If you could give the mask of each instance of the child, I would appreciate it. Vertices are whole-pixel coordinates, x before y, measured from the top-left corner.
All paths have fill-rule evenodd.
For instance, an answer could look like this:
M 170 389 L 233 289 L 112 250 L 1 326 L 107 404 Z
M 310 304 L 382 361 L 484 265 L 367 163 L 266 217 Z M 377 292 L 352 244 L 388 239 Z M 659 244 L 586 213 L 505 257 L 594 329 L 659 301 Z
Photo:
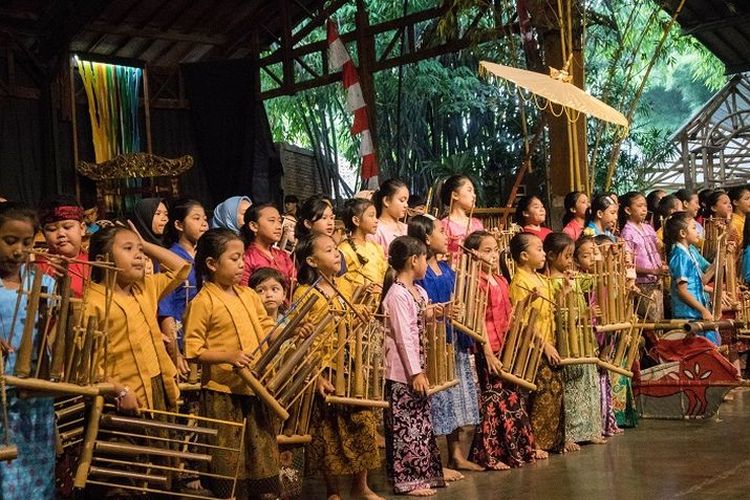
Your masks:
M 207 219 L 203 206 L 196 200 L 184 198 L 175 201 L 169 209 L 170 219 L 165 230 L 164 243 L 169 250 L 191 264 L 193 264 L 198 240 L 208 229 Z M 174 290 L 160 301 L 158 313 L 161 329 L 168 341 L 168 349 L 180 372 L 183 376 L 189 372 L 189 368 L 182 354 L 184 350 L 183 323 L 185 311 L 189 302 L 197 295 L 197 285 L 195 269 L 191 268 L 188 278 Z M 176 346 L 169 344 L 176 341 Z
M 659 227 L 656 231 L 657 239 L 659 243 L 660 249 L 663 248 L 664 237 L 663 236 L 663 224 L 669 216 L 678 211 L 682 208 L 682 203 L 675 195 L 665 195 L 659 202 L 657 214 L 660 222 Z
M 354 198 L 347 201 L 344 206 L 343 221 L 349 237 L 340 243 L 338 247 L 344 258 L 346 264 L 347 272 L 343 277 L 354 284 L 372 284 L 381 285 L 387 268 L 383 247 L 367 238 L 376 233 L 378 222 L 375 206 L 370 200 L 359 198 Z
M 483 226 L 480 220 L 468 216 L 476 204 L 476 195 L 473 183 L 466 175 L 454 175 L 445 180 L 440 190 L 440 199 L 443 209 L 447 211 L 447 216 L 442 220 L 448 240 L 448 254 L 457 255 L 466 236 L 472 232 L 482 230 Z
M 283 310 L 289 284 L 284 275 L 275 268 L 265 267 L 256 270 L 250 277 L 248 284 L 260 297 L 267 314 L 277 323 Z
M 643 307 L 638 313 L 642 318 L 657 321 L 663 319 L 663 296 L 660 278 L 668 273 L 668 268 L 663 264 L 660 253 L 656 233 L 652 227 L 645 222 L 647 215 L 647 202 L 645 196 L 638 192 L 628 192 L 620 198 L 621 202 L 619 210 L 619 224 L 621 228 L 621 237 L 627 242 L 629 249 L 633 252 L 636 272 L 636 283 L 642 294 L 650 297 L 654 300 Z
M 234 475 L 239 470 L 236 498 L 258 497 L 275 498 L 279 490 L 279 455 L 275 429 L 276 421 L 269 410 L 234 372 L 234 368 L 241 368 L 250 364 L 249 354 L 253 352 L 273 327 L 274 321 L 267 314 L 256 291 L 238 284 L 242 275 L 244 246 L 238 235 L 227 229 L 211 229 L 200 238 L 196 249 L 195 264 L 200 290 L 189 306 L 185 322 L 186 358 L 202 363 L 201 386 L 201 405 L 203 416 L 241 422 L 247 420 L 244 437 L 235 429 L 222 428 L 215 441 L 218 446 L 236 446 L 244 438 L 245 454 L 240 454 L 239 463 L 228 461 L 224 453 L 218 449 L 212 453 L 210 472 L 223 475 Z M 229 495 L 232 483 L 214 480 L 211 488 L 217 496 Z
M 377 420 L 374 412 L 370 409 L 337 404 L 325 404 L 323 397 L 334 389 L 324 376 L 318 379 L 318 391 L 322 398 L 316 398 L 310 432 L 313 441 L 308 446 L 306 460 L 310 471 L 322 468 L 329 498 L 340 498 L 338 476 L 353 475 L 351 486 L 351 496 L 377 500 L 381 498 L 370 489 L 367 482 L 368 470 L 381 466 L 377 441 Z M 296 259 L 300 267 L 298 274 L 299 285 L 294 294 L 295 301 L 304 296 L 313 287 L 312 293 L 319 297 L 309 314 L 310 321 L 316 324 L 322 320 L 331 307 L 338 308 L 342 303 L 338 293 L 343 293 L 350 299 L 349 291 L 340 287 L 346 280 L 336 280 L 341 268 L 341 258 L 335 242 L 331 236 L 319 233 L 301 239 L 296 249 Z M 327 280 L 317 280 L 319 275 L 325 276 Z M 338 292 L 330 283 L 337 283 Z
M 535 443 L 530 421 L 526 408 L 527 400 L 526 393 L 498 377 L 502 366 L 499 356 L 508 332 L 512 311 L 509 294 L 509 285 L 505 278 L 494 272 L 482 275 L 482 291 L 489 287 L 487 308 L 485 314 L 487 340 L 477 352 L 475 358 L 481 389 L 481 422 L 475 431 L 469 458 L 479 465 L 491 470 L 503 470 L 520 467 L 527 463 L 533 463 L 536 458 L 543 459 L 548 457 L 546 452 L 535 453 Z M 496 239 L 487 231 L 477 231 L 469 235 L 464 244 L 467 249 L 472 250 L 493 269 L 497 269 L 499 251 Z
M 92 235 L 89 254 L 90 261 L 109 260 L 118 268 L 110 305 L 104 283 L 105 273 L 101 268 L 93 267 L 85 301 L 87 315 L 105 316 L 105 310 L 109 310 L 107 329 L 108 338 L 106 364 L 102 369 L 111 379 L 118 394 L 116 401 L 119 410 L 125 412 L 135 412 L 141 407 L 159 410 L 175 409 L 179 394 L 175 378 L 177 373 L 162 340 L 162 335 L 157 323 L 157 312 L 158 302 L 187 279 L 191 266 L 179 256 L 160 246 L 143 240 L 131 224 L 131 228 L 120 226 L 104 228 Z M 149 257 L 164 265 L 165 272 L 153 275 L 145 275 L 145 264 Z
M 409 192 L 407 185 L 403 181 L 396 179 L 389 179 L 381 184 L 373 199 L 379 221 L 374 239 L 383 249 L 387 258 L 390 244 L 396 237 L 406 235 L 407 231 L 407 225 L 401 220 L 406 218 L 408 206 Z
M 210 226 L 212 228 L 223 228 L 231 230 L 236 234 L 240 234 L 240 230 L 244 223 L 244 213 L 251 207 L 252 203 L 249 197 L 245 196 L 235 196 L 229 198 L 216 206 L 214 210 Z
M 70 279 L 72 296 L 80 298 L 83 294 L 84 285 L 89 275 L 89 266 L 84 263 L 88 259 L 86 253 L 82 248 L 82 242 L 86 229 L 83 219 L 83 209 L 72 196 L 61 196 L 49 201 L 43 201 L 38 210 L 43 234 L 50 254 L 61 256 L 68 259 L 73 259 L 80 262 L 69 262 L 67 266 Z M 40 259 L 40 265 L 43 272 L 52 276 L 56 274 L 52 266 L 44 261 L 47 259 Z
M 388 320 L 385 344 L 385 393 L 389 406 L 384 413 L 386 439 L 387 473 L 394 486 L 394 493 L 415 496 L 430 496 L 436 494 L 435 487 L 445 487 L 439 450 L 434 436 L 430 414 L 430 399 L 427 395 L 429 382 L 425 373 L 425 325 L 424 312 L 428 298 L 426 291 L 414 282 L 425 277 L 427 265 L 425 244 L 407 235 L 395 239 L 391 244 L 389 262 L 391 266 L 383 284 L 383 299 L 381 307 Z
M 451 388 L 434 394 L 431 400 L 433 429 L 437 436 L 446 436 L 448 447 L 448 467 L 460 470 L 481 471 L 483 468 L 465 458 L 460 448 L 460 429 L 466 426 L 475 426 L 480 422 L 475 375 L 470 360 L 474 342 L 464 334 L 449 328 L 447 341 L 453 343 L 456 354 L 456 372 L 458 376 L 459 384 Z M 431 215 L 415 216 L 408 224 L 408 234 L 425 243 L 427 247 L 428 264 L 425 277 L 415 283 L 426 290 L 430 303 L 451 303 L 454 288 L 455 274 L 446 261 L 438 260 L 438 256 L 447 254 L 447 240 L 442 223 Z M 444 473 L 446 480 L 463 477 L 452 470 L 448 469 Z
M 534 195 L 529 195 L 521 198 L 518 202 L 515 216 L 517 224 L 521 225 L 523 232 L 535 235 L 543 241 L 552 231 L 548 228 L 542 226 L 546 219 L 546 210 L 540 198 Z
M 296 280 L 296 270 L 289 255 L 284 251 L 273 246 L 282 238 L 282 219 L 277 209 L 272 204 L 260 204 L 252 207 L 244 213 L 244 223 L 241 233 L 246 242 L 246 250 L 243 258 L 244 266 L 241 284 L 246 287 L 250 276 L 254 271 L 262 267 L 271 267 L 280 271 L 290 284 Z
M 712 218 L 725 221 L 729 221 L 732 214 L 732 204 L 731 200 L 726 192 L 721 190 L 716 190 L 708 194 L 706 200 L 706 207 L 703 214 L 704 219 Z
M 564 385 L 565 451 L 576 451 L 580 449 L 577 443 L 588 442 L 603 445 L 600 406 L 599 379 L 596 365 L 592 364 L 567 365 L 563 369 Z M 572 270 L 575 245 L 574 241 L 565 233 L 551 233 L 544 242 L 544 250 L 546 254 L 548 271 L 552 287 L 553 298 L 557 298 L 562 290 L 572 289 L 576 295 L 580 314 L 588 314 L 588 308 L 582 292 L 591 287 L 590 280 L 584 284 L 579 277 L 573 277 L 573 282 L 569 283 Z M 584 332 L 585 335 L 591 335 L 593 340 L 593 332 Z
M 295 236 L 298 240 L 312 234 L 324 234 L 330 236 L 334 235 L 335 225 L 335 215 L 332 203 L 328 198 L 323 195 L 315 195 L 305 200 L 305 201 L 298 210 L 297 215 L 297 222 L 295 228 Z
M 54 399 L 50 397 L 31 397 L 19 398 L 16 391 L 8 388 L 8 430 L 0 419 L 0 436 L 10 432 L 10 441 L 18 447 L 18 457 L 10 462 L 3 462 L 0 466 L 0 498 L 15 499 L 55 499 L 55 456 Z M 0 204 L 0 354 L 4 359 L 4 373 L 11 376 L 15 371 L 16 353 L 19 349 L 26 317 L 27 295 L 17 295 L 26 269 L 27 251 L 31 251 L 37 226 L 36 217 L 33 211 L 16 203 L 7 202 Z M 42 272 L 33 266 L 23 287 L 30 290 L 35 273 Z M 54 279 L 44 275 L 42 283 L 51 293 L 54 288 Z M 38 326 L 32 345 L 37 346 L 41 342 Z M 18 305 L 18 314 L 13 313 Z M 13 331 L 13 339 L 8 338 Z
M 648 193 L 647 198 L 646 196 L 648 210 L 647 221 L 653 227 L 656 232 L 661 226 L 661 222 L 659 219 L 658 210 L 660 199 L 667 195 L 667 192 L 661 189 L 657 189 Z
M 578 239 L 583 232 L 586 219 L 586 214 L 590 205 L 588 196 L 584 193 L 579 191 L 574 191 L 565 195 L 564 204 L 565 213 L 562 221 L 563 227 L 563 231 L 571 237 L 574 241 Z
M 687 212 L 690 217 L 696 219 L 696 227 L 700 240 L 705 239 L 705 232 L 701 223 L 697 220 L 701 207 L 699 195 L 694 191 L 682 187 L 673 194 L 681 201 L 682 205 L 681 211 Z
M 745 244 L 743 240 L 745 219 L 750 209 L 750 189 L 746 186 L 738 186 L 730 189 L 727 193 L 732 203 L 732 213 L 730 223 L 733 239 L 736 241 L 740 248 L 744 248 Z
M 714 320 L 712 311 L 710 310 L 709 299 L 704 287 L 704 276 L 715 266 L 704 259 L 694 246 L 699 241 L 695 227 L 695 221 L 684 212 L 679 212 L 672 215 L 665 223 L 665 240 L 671 278 L 671 288 L 670 292 L 674 318 L 710 321 Z M 722 340 L 716 331 L 699 333 L 718 346 Z
M 585 232 L 591 236 L 605 235 L 614 242 L 616 238 L 613 231 L 617 222 L 618 206 L 611 196 L 604 194 L 599 194 L 593 199 L 587 215 Z
M 163 239 L 164 231 L 169 220 L 168 210 L 163 198 L 145 198 L 137 201 L 133 213 L 133 222 L 136 229 L 144 240 L 150 243 L 158 245 L 163 245 Z
M 527 233 L 519 233 L 512 238 L 509 245 L 511 255 L 516 264 L 516 270 L 510 285 L 510 298 L 514 305 L 525 299 L 529 294 L 534 293 L 538 296 L 531 306 L 538 311 L 537 319 L 538 335 L 546 339 L 536 380 L 537 390 L 531 394 L 530 414 L 537 450 L 564 451 L 563 381 L 561 371 L 556 368 L 560 358 L 555 346 L 555 334 L 553 328 L 553 305 L 548 278 L 536 271 L 545 265 L 545 254 L 542 241 L 537 236 Z

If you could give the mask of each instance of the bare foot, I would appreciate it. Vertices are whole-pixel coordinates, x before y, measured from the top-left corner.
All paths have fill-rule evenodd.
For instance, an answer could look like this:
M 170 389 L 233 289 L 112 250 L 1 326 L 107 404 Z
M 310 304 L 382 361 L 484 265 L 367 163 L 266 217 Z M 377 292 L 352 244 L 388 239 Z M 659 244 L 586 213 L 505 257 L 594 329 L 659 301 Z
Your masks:
M 380 448 L 384 448 L 386 447 L 385 438 L 382 434 L 378 433 L 377 441 L 379 449 Z
M 510 470 L 511 468 L 510 466 L 502 462 L 498 462 L 494 464 L 494 465 L 487 468 L 489 470 L 497 471 Z
M 327 496 L 327 500 L 342 500 L 341 496 L 338 494 L 331 494 Z
M 386 500 L 377 494 L 368 487 L 364 490 L 358 491 L 353 490 L 350 493 L 351 498 L 355 499 L 370 500 Z
M 424 497 L 435 496 L 438 492 L 434 489 L 426 488 L 422 488 L 420 489 L 416 489 L 406 493 L 407 496 Z
M 443 477 L 446 482 L 453 482 L 465 479 L 464 478 L 464 475 L 457 471 L 453 469 L 443 467 Z
M 563 453 L 573 452 L 578 451 L 580 451 L 580 446 L 576 443 L 572 441 L 567 441 L 564 446 L 563 449 Z
M 457 470 L 472 471 L 479 472 L 484 470 L 484 468 L 475 463 L 468 460 L 464 458 L 459 456 L 460 457 L 452 457 L 448 464 L 450 468 Z
M 544 460 L 549 458 L 549 454 L 545 451 L 540 449 L 536 449 L 535 451 L 534 458 L 537 460 Z
M 599 437 L 589 440 L 589 443 L 599 445 L 606 444 L 607 442 L 607 440 L 602 437 Z

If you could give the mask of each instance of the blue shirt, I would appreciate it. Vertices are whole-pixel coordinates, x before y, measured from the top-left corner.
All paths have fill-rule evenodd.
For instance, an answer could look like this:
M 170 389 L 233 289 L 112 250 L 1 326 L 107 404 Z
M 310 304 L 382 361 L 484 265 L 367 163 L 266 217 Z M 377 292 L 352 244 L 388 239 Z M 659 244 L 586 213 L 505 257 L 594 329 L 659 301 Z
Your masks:
M 172 317 L 178 323 L 177 336 L 178 343 L 181 349 L 183 345 L 182 323 L 185 311 L 189 302 L 194 298 L 197 293 L 197 284 L 194 264 L 186 281 L 182 283 L 172 292 L 166 296 L 159 302 L 158 311 L 159 318 Z M 168 249 L 192 265 L 194 261 L 193 257 L 179 244 L 175 243 Z
M 432 267 L 428 265 L 425 277 L 421 280 L 415 282 L 427 291 L 428 297 L 432 303 L 445 303 L 451 301 L 454 288 L 455 278 L 455 272 L 446 261 L 439 261 L 438 264 L 441 274 L 436 274 Z M 466 335 L 460 332 L 456 332 L 457 346 L 460 350 L 465 351 L 469 349 L 473 346 L 473 340 Z M 452 329 L 449 325 L 446 331 L 449 342 L 452 338 Z
M 746 283 L 750 283 L 750 245 L 745 247 L 743 254 L 742 269 L 742 274 Z
M 702 315 L 695 309 L 686 304 L 677 294 L 677 285 L 683 282 L 687 284 L 688 291 L 704 307 L 709 308 L 709 298 L 705 291 L 702 280 L 703 274 L 710 264 L 692 245 L 688 248 L 681 244 L 675 244 L 671 252 L 669 263 L 669 267 L 671 278 L 671 287 L 670 292 L 674 318 L 701 319 Z
M 592 221 L 586 225 L 586 229 L 590 229 L 594 232 L 594 236 L 605 235 L 610 238 L 614 242 L 616 242 L 616 238 L 614 234 L 609 230 L 605 230 L 603 231 Z

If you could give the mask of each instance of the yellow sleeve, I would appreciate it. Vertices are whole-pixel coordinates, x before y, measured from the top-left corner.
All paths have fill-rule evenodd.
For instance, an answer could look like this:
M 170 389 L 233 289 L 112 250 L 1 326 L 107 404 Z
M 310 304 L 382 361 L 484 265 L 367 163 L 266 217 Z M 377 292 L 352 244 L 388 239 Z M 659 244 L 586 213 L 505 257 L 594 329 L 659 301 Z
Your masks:
M 199 294 L 190 303 L 186 312 L 183 326 L 184 332 L 185 354 L 186 358 L 191 359 L 195 359 L 208 349 L 208 332 L 211 316 L 211 301 L 207 294 Z
M 176 271 L 169 270 L 168 268 L 164 268 L 164 271 L 156 274 L 145 277 L 146 287 L 154 286 L 158 300 L 162 299 L 177 288 L 182 283 L 188 278 L 191 268 L 191 264 L 187 263 Z

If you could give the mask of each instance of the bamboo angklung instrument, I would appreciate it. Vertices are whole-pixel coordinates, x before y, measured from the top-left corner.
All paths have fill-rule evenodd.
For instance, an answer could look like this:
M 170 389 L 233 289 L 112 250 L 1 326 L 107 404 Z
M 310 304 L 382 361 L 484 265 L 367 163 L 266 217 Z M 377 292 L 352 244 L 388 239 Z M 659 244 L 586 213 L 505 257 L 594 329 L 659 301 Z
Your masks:
M 537 389 L 535 382 L 536 375 L 543 350 L 543 345 L 547 340 L 544 331 L 541 336 L 537 330 L 537 319 L 538 311 L 531 306 L 535 296 L 530 295 L 516 304 L 512 313 L 508 333 L 501 349 L 499 358 L 502 364 L 500 375 L 501 378 L 522 388 L 532 391 Z
M 459 383 L 455 370 L 455 355 L 454 345 L 447 337 L 448 318 L 445 312 L 441 318 L 436 317 L 436 308 L 440 306 L 444 307 L 449 304 L 430 304 L 425 308 L 423 320 L 425 325 L 425 365 L 424 370 L 429 382 L 428 395 L 453 387 Z
M 716 243 L 716 248 L 714 264 L 715 266 L 715 272 L 713 282 L 714 287 L 712 295 L 712 312 L 715 320 L 721 319 L 722 311 L 722 296 L 724 292 L 725 276 L 726 278 L 725 270 L 726 262 L 729 256 L 727 253 L 727 232 L 722 232 L 718 237 Z
M 478 258 L 473 251 L 464 249 L 457 261 L 456 275 L 453 296 L 453 307 L 457 307 L 460 312 L 460 317 L 456 319 L 451 319 L 451 324 L 454 330 L 458 330 L 470 337 L 475 341 L 481 343 L 485 343 L 485 313 L 488 300 L 489 286 L 482 290 L 481 282 L 483 275 L 490 270 L 488 265 Z
M 239 465 L 244 443 L 244 429 L 246 422 L 235 422 L 170 412 L 144 409 L 139 416 L 126 416 L 113 413 L 114 407 L 104 405 L 103 398 L 97 397 L 92 408 L 83 444 L 83 450 L 76 473 L 74 486 L 79 489 L 91 485 L 109 489 L 166 495 L 186 496 L 182 493 L 173 491 L 171 487 L 172 476 L 188 473 L 198 478 L 227 480 L 235 489 L 239 467 L 235 469 L 234 475 L 220 475 L 207 471 L 205 465 L 212 463 L 212 453 L 221 453 L 223 459 Z M 215 441 L 221 428 L 231 428 L 233 433 L 241 436 L 237 446 L 219 446 Z M 191 498 L 214 498 L 195 492 L 187 495 Z
M 3 441 L 0 445 L 0 461 L 11 461 L 17 458 L 18 454 L 18 448 L 11 443 L 10 429 L 8 411 L 9 405 L 7 397 L 4 356 L 0 355 L 0 408 L 3 426 Z
M 628 267 L 625 244 L 620 243 L 606 245 L 602 250 L 602 254 L 595 262 L 594 278 L 596 282 L 595 290 L 596 302 L 600 307 L 602 315 L 594 330 L 600 337 L 599 356 L 598 363 L 600 367 L 627 377 L 632 377 L 631 367 L 639 351 L 642 327 L 637 320 L 635 302 L 628 281 Z
M 596 352 L 596 343 L 589 308 L 581 307 L 581 298 L 576 287 L 562 287 L 556 298 L 556 347 L 561 359 L 560 365 L 587 364 L 598 364 L 598 359 Z

